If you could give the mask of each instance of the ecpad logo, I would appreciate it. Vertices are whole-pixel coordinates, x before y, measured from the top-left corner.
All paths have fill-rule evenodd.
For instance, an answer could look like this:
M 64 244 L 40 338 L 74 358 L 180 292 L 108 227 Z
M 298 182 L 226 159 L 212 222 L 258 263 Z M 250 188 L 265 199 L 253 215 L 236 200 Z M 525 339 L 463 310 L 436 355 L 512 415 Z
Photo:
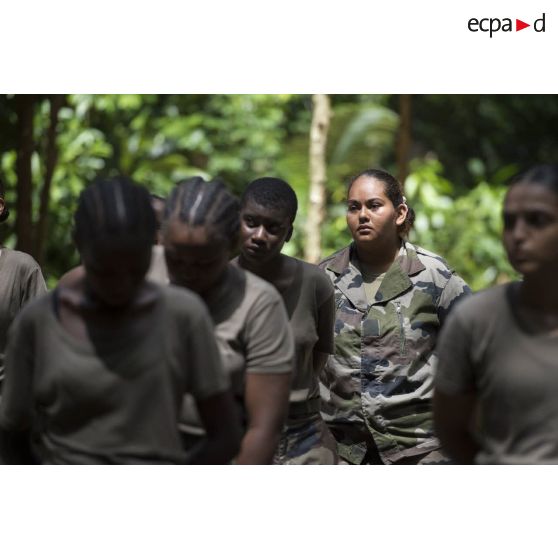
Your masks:
M 468 29 L 472 32 L 488 32 L 491 39 L 494 32 L 495 33 L 499 31 L 506 32 L 512 32 L 513 30 L 511 18 L 484 18 L 480 19 L 472 18 L 468 22 Z M 533 24 L 533 28 L 535 32 L 545 32 L 545 14 L 544 12 L 540 18 L 535 20 Z M 515 31 L 520 31 L 528 27 L 532 25 L 519 19 L 515 19 Z

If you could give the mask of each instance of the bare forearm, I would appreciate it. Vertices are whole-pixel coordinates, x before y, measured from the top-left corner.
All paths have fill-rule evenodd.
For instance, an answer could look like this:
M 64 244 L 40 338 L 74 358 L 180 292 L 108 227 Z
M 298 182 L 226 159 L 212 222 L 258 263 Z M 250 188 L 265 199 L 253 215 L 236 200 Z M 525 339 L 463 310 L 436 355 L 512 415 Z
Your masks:
M 328 360 L 329 354 L 317 351 L 314 351 L 313 356 L 313 367 L 315 375 L 319 376 L 321 372 Z
M 241 449 L 235 461 L 238 464 L 271 464 L 280 439 L 280 433 L 270 429 L 253 427 L 247 430 L 241 444 Z
M 188 454 L 188 462 L 192 464 L 229 464 L 238 451 L 242 434 L 238 413 L 230 390 L 201 400 L 196 401 L 199 414 L 206 431 L 206 435 L 200 443 L 196 444 Z
M 248 419 L 248 427 L 241 444 L 241 450 L 235 461 L 239 464 L 270 464 L 279 442 L 287 412 L 290 382 L 290 374 L 285 373 L 263 374 L 252 373 L 247 375 L 247 379 L 245 391 L 245 400 Z
M 472 464 L 480 448 L 472 434 L 472 423 L 476 401 L 476 396 L 474 392 L 452 395 L 448 395 L 436 389 L 434 395 L 434 416 L 436 432 L 446 453 L 456 462 L 462 464 Z

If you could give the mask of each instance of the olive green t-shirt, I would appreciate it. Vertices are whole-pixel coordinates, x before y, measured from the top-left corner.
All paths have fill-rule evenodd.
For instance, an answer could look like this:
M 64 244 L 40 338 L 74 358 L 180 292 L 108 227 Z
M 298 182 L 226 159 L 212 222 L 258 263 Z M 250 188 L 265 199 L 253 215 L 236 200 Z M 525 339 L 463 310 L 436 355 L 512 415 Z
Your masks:
M 38 449 L 42 462 L 50 463 L 181 463 L 184 458 L 178 430 L 179 412 L 183 394 L 189 391 L 198 400 L 226 391 L 230 383 L 223 372 L 210 318 L 200 298 L 186 290 L 168 286 L 156 286 L 160 293 L 141 328 L 132 322 L 110 332 L 102 332 L 86 341 L 75 339 L 61 324 L 54 314 L 52 293 L 32 302 L 18 317 L 10 334 L 6 363 L 6 377 L 0 409 L 0 426 L 9 430 L 32 428 L 38 437 Z
M 435 386 L 440 392 L 451 395 L 475 392 L 478 401 L 477 436 L 481 448 L 475 460 L 483 464 L 493 463 L 500 464 L 558 463 L 558 337 L 549 333 L 531 334 L 523 330 L 512 310 L 508 294 L 509 285 L 503 285 L 478 293 L 458 304 L 443 327 L 437 345 L 439 361 L 435 377 Z
M 1 391 L 4 372 L 4 356 L 9 328 L 17 314 L 28 301 L 46 292 L 46 285 L 39 266 L 33 258 L 25 253 L 2 247 L 0 254 L 0 389 Z

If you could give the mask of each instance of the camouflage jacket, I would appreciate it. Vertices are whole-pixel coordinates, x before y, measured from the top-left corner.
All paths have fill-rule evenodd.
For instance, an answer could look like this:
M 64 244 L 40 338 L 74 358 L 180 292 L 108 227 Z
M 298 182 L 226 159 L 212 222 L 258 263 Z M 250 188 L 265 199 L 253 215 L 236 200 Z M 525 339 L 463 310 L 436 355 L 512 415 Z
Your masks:
M 330 357 L 322 375 L 323 415 L 329 424 L 366 433 L 366 437 L 371 436 L 383 462 L 392 463 L 405 457 L 431 452 L 440 446 L 434 435 L 431 399 L 433 384 L 433 370 L 436 360 L 434 350 L 438 332 L 454 303 L 471 292 L 465 282 L 451 270 L 442 258 L 404 241 L 398 256 L 386 273 L 372 304 L 367 303 L 362 276 L 350 263 L 354 248 L 352 244 L 319 263 L 334 284 L 336 301 L 335 354 Z M 340 455 L 352 463 L 361 463 L 368 448 L 365 442 L 344 444 L 342 440 L 339 444 Z

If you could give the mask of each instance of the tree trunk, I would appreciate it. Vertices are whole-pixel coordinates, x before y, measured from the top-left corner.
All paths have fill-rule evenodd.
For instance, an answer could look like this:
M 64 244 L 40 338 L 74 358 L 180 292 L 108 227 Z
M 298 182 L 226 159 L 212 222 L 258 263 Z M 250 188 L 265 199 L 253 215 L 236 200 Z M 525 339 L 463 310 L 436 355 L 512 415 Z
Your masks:
M 412 97 L 408 94 L 399 95 L 399 107 L 400 117 L 399 130 L 396 149 L 397 161 L 398 179 L 403 187 L 406 179 L 409 173 L 409 156 L 411 145 L 411 119 Z
M 312 95 L 313 109 L 310 136 L 309 156 L 310 170 L 310 183 L 308 212 L 306 226 L 306 241 L 304 254 L 305 260 L 311 263 L 316 263 L 320 260 L 321 252 L 321 227 L 325 218 L 326 184 L 327 173 L 326 162 L 326 151 L 328 131 L 331 115 L 330 101 L 328 95 Z
M 50 109 L 50 121 L 46 141 L 46 153 L 45 176 L 40 195 L 40 201 L 39 216 L 35 231 L 35 252 L 39 265 L 43 265 L 48 223 L 49 204 L 51 184 L 58 156 L 57 141 L 57 129 L 59 112 L 63 105 L 65 100 L 65 95 L 53 95 L 49 97 Z
M 33 95 L 18 95 L 16 99 L 16 110 L 18 122 L 17 135 L 17 158 L 16 162 L 17 184 L 16 216 L 15 229 L 17 240 L 16 248 L 33 255 L 32 230 L 32 173 L 31 160 L 34 149 L 33 128 L 34 106 L 35 100 Z

